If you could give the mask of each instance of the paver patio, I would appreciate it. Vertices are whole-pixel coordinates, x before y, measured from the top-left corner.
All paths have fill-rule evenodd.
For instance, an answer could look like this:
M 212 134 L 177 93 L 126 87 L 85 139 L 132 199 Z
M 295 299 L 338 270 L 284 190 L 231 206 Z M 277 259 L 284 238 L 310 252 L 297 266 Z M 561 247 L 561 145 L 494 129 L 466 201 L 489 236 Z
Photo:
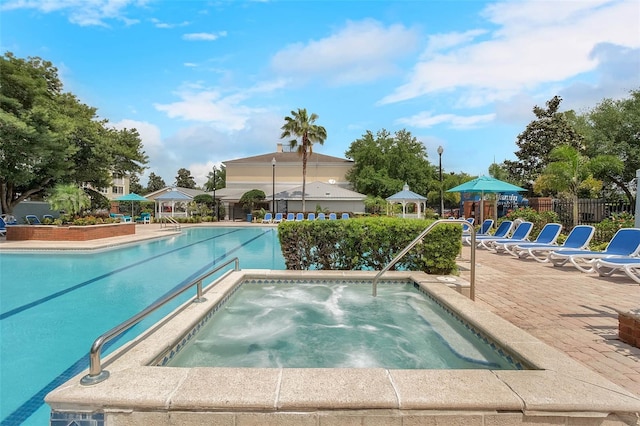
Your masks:
M 619 340 L 617 310 L 625 311 L 640 308 L 640 286 L 625 276 L 599 277 L 597 273 L 585 274 L 570 266 L 556 267 L 531 260 L 517 259 L 509 255 L 491 253 L 484 250 L 476 250 L 476 302 L 491 311 L 552 346 L 563 351 L 575 359 L 619 385 L 640 396 L 640 350 Z M 462 278 L 469 279 L 470 248 L 464 247 L 459 265 Z

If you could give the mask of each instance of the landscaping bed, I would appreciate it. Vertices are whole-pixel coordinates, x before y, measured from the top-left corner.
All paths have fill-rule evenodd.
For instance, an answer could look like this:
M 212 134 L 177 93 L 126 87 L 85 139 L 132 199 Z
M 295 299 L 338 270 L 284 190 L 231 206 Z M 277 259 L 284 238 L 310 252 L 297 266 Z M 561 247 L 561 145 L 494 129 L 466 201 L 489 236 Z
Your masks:
M 6 237 L 7 241 L 41 240 L 48 241 L 83 241 L 135 234 L 135 223 L 113 223 L 109 224 L 102 224 L 82 226 L 28 225 L 17 225 L 7 226 L 7 233 Z

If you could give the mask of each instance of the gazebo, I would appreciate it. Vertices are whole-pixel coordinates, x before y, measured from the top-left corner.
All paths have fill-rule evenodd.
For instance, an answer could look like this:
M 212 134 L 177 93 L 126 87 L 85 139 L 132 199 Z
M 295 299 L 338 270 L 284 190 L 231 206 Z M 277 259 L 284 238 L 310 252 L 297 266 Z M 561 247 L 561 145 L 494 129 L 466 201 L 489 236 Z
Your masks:
M 158 218 L 166 216 L 177 217 L 187 217 L 186 203 L 192 201 L 192 197 L 174 189 L 171 189 L 165 193 L 156 197 L 155 196 L 156 206 L 156 217 Z
M 387 198 L 386 201 L 392 204 L 398 203 L 402 204 L 402 218 L 421 218 L 423 214 L 422 213 L 426 206 L 427 198 L 409 190 L 408 184 L 404 183 L 403 190 Z M 410 204 L 416 205 L 416 213 L 406 213 L 406 207 Z

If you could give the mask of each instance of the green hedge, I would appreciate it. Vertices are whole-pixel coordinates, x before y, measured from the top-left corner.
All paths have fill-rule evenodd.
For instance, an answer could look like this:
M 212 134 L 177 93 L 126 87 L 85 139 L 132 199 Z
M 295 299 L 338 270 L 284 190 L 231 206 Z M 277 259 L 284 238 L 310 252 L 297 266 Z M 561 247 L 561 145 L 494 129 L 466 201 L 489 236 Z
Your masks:
M 278 227 L 279 237 L 287 268 L 291 270 L 382 270 L 391 260 L 426 228 L 432 221 L 428 220 L 381 217 L 370 217 L 341 220 L 282 222 Z M 457 271 L 455 260 L 461 249 L 461 240 L 462 226 L 453 224 L 438 225 L 392 269 L 423 271 L 430 274 L 448 274 Z

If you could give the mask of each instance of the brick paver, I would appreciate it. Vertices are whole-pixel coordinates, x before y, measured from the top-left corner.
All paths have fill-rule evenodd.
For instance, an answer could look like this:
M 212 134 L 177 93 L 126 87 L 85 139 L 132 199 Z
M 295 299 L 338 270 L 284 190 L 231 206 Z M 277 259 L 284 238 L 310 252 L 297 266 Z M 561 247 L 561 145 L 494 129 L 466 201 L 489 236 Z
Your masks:
M 548 344 L 566 353 L 574 359 L 606 377 L 611 381 L 640 396 L 640 350 L 619 340 L 617 312 L 640 308 L 640 286 L 624 276 L 599 277 L 597 273 L 585 274 L 570 266 L 556 267 L 531 260 L 517 259 L 508 255 L 491 253 L 484 250 L 476 250 L 476 302 Z M 470 249 L 465 246 L 459 264 L 462 278 L 469 279 L 469 269 Z

